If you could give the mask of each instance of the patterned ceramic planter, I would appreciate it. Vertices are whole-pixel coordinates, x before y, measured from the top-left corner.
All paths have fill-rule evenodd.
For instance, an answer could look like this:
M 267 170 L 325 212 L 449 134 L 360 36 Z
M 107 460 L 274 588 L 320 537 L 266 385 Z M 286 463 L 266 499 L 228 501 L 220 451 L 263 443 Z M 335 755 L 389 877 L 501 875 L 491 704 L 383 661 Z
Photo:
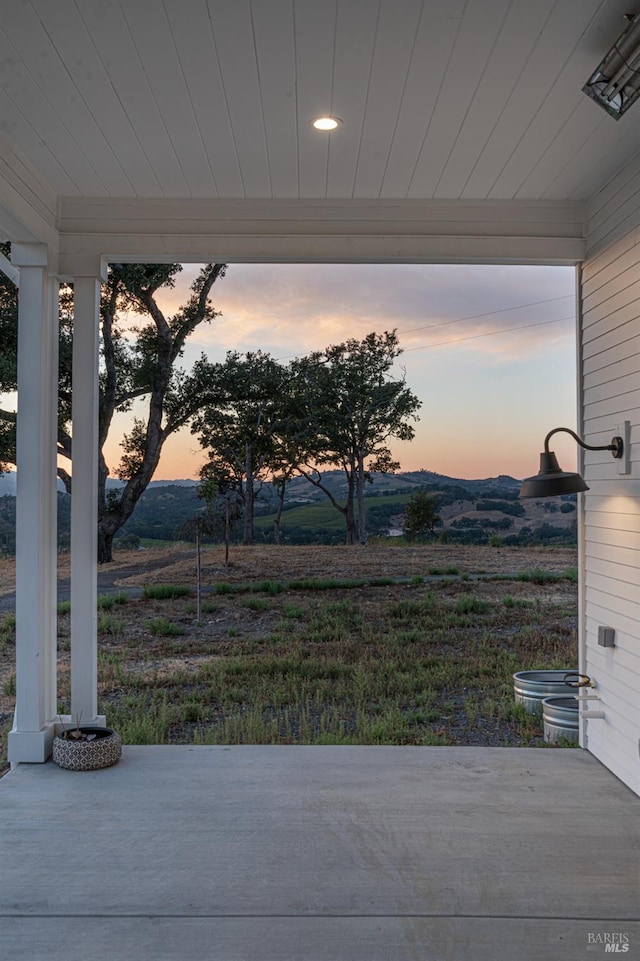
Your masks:
M 52 758 L 55 763 L 68 770 L 81 771 L 95 770 L 108 767 L 116 763 L 120 759 L 122 744 L 120 736 L 110 728 L 101 728 L 82 727 L 68 731 L 69 737 L 58 736 L 54 737 Z M 82 735 L 92 739 L 76 738 L 72 736 L 78 729 Z

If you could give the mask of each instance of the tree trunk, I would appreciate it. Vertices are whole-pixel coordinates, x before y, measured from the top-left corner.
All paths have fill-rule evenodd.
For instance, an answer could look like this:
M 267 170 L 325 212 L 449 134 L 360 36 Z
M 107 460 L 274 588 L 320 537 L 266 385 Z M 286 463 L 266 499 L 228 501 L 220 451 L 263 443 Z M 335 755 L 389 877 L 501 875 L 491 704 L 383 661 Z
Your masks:
M 353 469 L 347 473 L 348 479 L 348 485 L 346 505 L 345 510 L 346 532 L 346 544 L 352 546 L 358 543 L 358 534 L 355 516 L 354 505 L 354 485 L 355 481 Z
M 251 444 L 248 441 L 245 446 L 245 471 L 246 481 L 244 506 L 243 545 L 253 545 L 254 541 L 254 490 L 253 459 L 253 453 Z
M 280 524 L 283 511 L 286 489 L 286 481 L 283 481 L 281 485 L 277 487 L 278 495 L 278 505 L 276 515 L 274 521 L 274 544 L 279 545 L 280 543 Z
M 228 572 L 229 568 L 229 548 L 230 538 L 231 516 L 231 506 L 227 500 L 225 507 L 225 526 L 224 531 L 225 553 L 225 572 Z
M 316 477 L 298 465 L 298 471 L 303 476 L 314 486 L 323 491 L 327 496 L 334 507 L 345 517 L 346 527 L 346 545 L 354 545 L 358 541 L 356 524 L 354 512 L 354 482 L 353 471 L 345 468 L 345 474 L 347 478 L 348 488 L 346 504 L 343 508 L 336 500 L 329 489 L 322 482 L 320 472 L 315 468 Z
M 360 545 L 365 545 L 367 541 L 366 520 L 366 512 L 364 500 L 364 459 L 359 453 L 356 468 L 356 493 L 358 508 L 358 532 Z
M 97 535 L 97 560 L 99 564 L 112 562 L 113 559 L 112 552 L 114 533 L 113 531 L 106 531 L 99 523 Z
M 196 585 L 197 589 L 196 594 L 196 600 L 197 614 L 196 619 L 199 623 L 201 619 L 201 533 L 199 521 L 197 522 L 196 527 Z

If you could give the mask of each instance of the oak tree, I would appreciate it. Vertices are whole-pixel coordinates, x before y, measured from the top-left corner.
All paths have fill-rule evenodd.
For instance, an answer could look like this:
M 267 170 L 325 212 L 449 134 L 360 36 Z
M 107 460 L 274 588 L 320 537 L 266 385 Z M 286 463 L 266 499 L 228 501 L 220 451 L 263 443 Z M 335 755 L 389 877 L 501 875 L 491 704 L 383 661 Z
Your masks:
M 299 471 L 313 484 L 324 491 L 332 503 L 345 516 L 347 544 L 366 543 L 365 486 L 373 473 L 395 472 L 401 466 L 392 456 L 388 443 L 392 439 L 407 441 L 413 439 L 414 431 L 410 421 L 416 420 L 421 402 L 406 384 L 404 371 L 398 376 L 391 371 L 401 352 L 397 332 L 393 331 L 373 332 L 360 341 L 352 338 L 340 344 L 330 346 L 292 363 L 293 382 L 297 384 L 300 433 L 306 435 L 307 464 L 299 464 Z M 323 482 L 321 467 L 337 467 L 345 473 L 346 497 L 343 505 Z
M 98 518 L 98 562 L 111 561 L 114 536 L 127 521 L 156 470 L 165 440 L 188 422 L 215 393 L 215 367 L 203 358 L 187 373 L 178 366 L 187 340 L 200 324 L 212 321 L 217 314 L 209 299 L 212 286 L 226 273 L 225 264 L 206 264 L 192 284 L 187 302 L 173 316 L 166 316 L 159 303 L 158 293 L 174 286 L 176 277 L 182 268 L 180 264 L 147 264 L 139 265 L 112 265 L 102 290 L 100 303 L 101 355 L 99 382 Z M 60 350 L 58 456 L 72 463 L 71 374 L 73 299 L 71 287 L 62 286 L 60 300 Z M 0 336 L 1 340 L 0 393 L 16 389 L 17 351 L 17 292 L 0 273 Z M 103 452 L 116 412 L 133 412 L 133 425 L 122 441 L 123 455 L 115 472 L 123 486 L 108 489 L 107 482 L 111 472 Z M 0 463 L 15 463 L 15 412 L 0 409 Z M 72 495 L 72 474 L 61 465 L 57 471 Z M 127 319 L 132 313 L 139 321 L 133 327 Z
M 283 426 L 283 412 L 282 401 L 287 374 L 285 368 L 267 353 L 256 351 L 242 355 L 236 352 L 228 352 L 225 363 L 218 370 L 218 389 L 215 403 L 204 408 L 193 420 L 192 431 L 198 435 L 201 445 L 208 453 L 208 459 L 201 471 L 201 478 L 215 481 L 225 490 L 234 489 L 241 499 L 244 509 L 243 543 L 248 545 L 254 542 L 254 510 L 256 498 L 262 483 L 282 465 L 277 456 L 279 449 L 276 439 Z

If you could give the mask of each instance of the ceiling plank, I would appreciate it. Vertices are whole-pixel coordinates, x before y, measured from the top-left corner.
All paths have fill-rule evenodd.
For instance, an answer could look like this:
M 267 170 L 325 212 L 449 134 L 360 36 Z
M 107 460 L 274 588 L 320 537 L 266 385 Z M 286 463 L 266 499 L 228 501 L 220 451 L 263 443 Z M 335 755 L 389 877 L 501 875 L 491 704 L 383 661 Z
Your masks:
M 540 112 L 557 79 L 558 67 L 551 69 L 551 65 L 564 64 L 577 36 L 584 32 L 601 0 L 586 0 L 577 7 L 563 3 L 556 5 L 518 80 L 511 91 L 500 117 L 495 125 L 487 142 L 477 156 L 461 193 L 463 197 L 488 197 L 500 176 L 526 134 L 528 126 Z M 542 130 L 538 136 L 545 137 Z
M 79 133 L 81 141 L 87 138 L 79 128 L 70 108 L 75 90 L 70 90 L 62 74 L 62 67 L 30 6 L 19 5 L 14 16 L 4 22 L 0 31 L 0 86 L 6 99 L 2 107 L 3 128 L 37 165 L 44 164 L 43 174 L 57 190 L 64 183 L 71 192 L 104 194 L 108 191 L 73 135 Z M 48 152 L 55 158 L 55 163 L 51 164 Z
M 171 28 L 165 12 L 165 4 L 159 4 L 154 0 L 137 0 L 136 3 L 125 4 L 123 8 L 128 27 L 135 40 L 136 50 L 153 96 L 157 111 L 171 144 L 191 197 L 208 197 L 216 192 L 211 168 L 202 139 Z M 208 21 L 202 8 L 196 5 L 191 8 L 190 17 L 192 34 L 198 34 L 208 28 Z M 154 29 L 148 29 L 151 22 Z
M 394 3 L 383 0 L 377 33 L 361 141 L 355 176 L 354 195 L 364 197 L 379 196 L 396 127 L 398 113 L 406 85 L 423 4 L 409 1 L 404 8 L 404 16 L 399 18 Z
M 468 180 L 476 159 L 488 142 L 511 95 L 512 91 L 516 88 L 555 4 L 555 0 L 538 0 L 534 5 L 528 0 L 517 0 L 511 3 L 507 16 L 502 25 L 490 58 L 459 131 L 435 189 L 435 197 L 460 196 Z
M 381 196 L 387 198 L 408 196 L 408 188 L 427 135 L 445 72 L 453 50 L 461 23 L 465 5 L 464 0 L 444 0 L 438 3 L 427 5 L 418 25 L 406 84 L 399 107 L 397 120 L 380 191 Z
M 489 197 L 503 196 L 517 197 L 528 177 L 557 137 L 562 136 L 567 158 L 571 155 L 575 145 L 563 132 L 577 109 L 584 107 L 585 96 L 582 92 L 582 87 L 593 69 L 593 38 L 600 30 L 598 19 L 599 10 L 594 10 L 595 0 L 589 0 L 577 13 L 579 20 L 573 19 L 573 41 L 565 42 L 563 61 L 555 74 L 548 70 L 537 78 L 537 88 L 544 94 L 538 110 L 529 116 L 529 123 L 489 192 Z M 551 59 L 548 52 L 544 63 L 559 63 L 562 51 L 558 50 L 558 57 Z M 548 32 L 544 48 L 557 43 L 556 38 Z
M 142 150 L 153 168 L 160 190 L 164 196 L 189 196 L 190 192 L 185 176 L 162 118 L 152 90 L 141 63 L 137 47 L 119 3 L 107 2 L 103 3 L 82 3 L 79 8 L 87 28 L 90 32 L 98 55 L 112 87 L 128 118 L 130 125 L 135 131 Z M 158 49 L 158 56 L 162 57 L 163 51 Z
M 265 128 L 260 93 L 260 85 L 256 59 L 250 0 L 207 0 L 212 23 L 216 54 L 220 67 L 225 97 L 228 107 L 243 186 L 243 197 L 272 197 L 272 189 L 270 179 Z
M 291 0 L 270 0 L 269 5 L 258 1 L 252 4 L 253 23 L 264 126 L 266 139 L 271 192 L 273 198 L 297 197 L 299 192 L 298 183 L 298 142 L 296 96 L 296 74 L 293 5 Z
M 333 111 L 344 122 L 331 139 L 330 144 L 327 179 L 327 196 L 333 198 L 349 198 L 353 196 L 358 164 L 361 153 L 362 139 L 375 44 L 381 7 L 380 1 L 355 0 L 355 2 L 339 4 L 335 46 L 335 61 L 333 77 Z
M 314 129 L 311 125 L 312 118 L 337 112 L 333 102 L 333 78 L 334 46 L 337 17 L 337 0 L 326 0 L 321 4 L 314 0 L 295 0 L 295 30 L 298 112 L 299 196 L 311 198 L 325 197 L 327 193 L 328 163 L 329 153 L 333 138 L 343 131 L 327 135 Z
M 86 130 L 93 137 L 97 130 L 100 134 L 91 141 L 94 148 L 92 158 L 111 194 L 117 196 L 144 196 L 150 186 L 156 192 L 159 188 L 152 166 L 141 147 L 135 132 L 112 86 L 78 8 L 72 0 L 62 0 L 54 5 L 47 0 L 34 0 L 34 7 L 76 90 L 71 110 L 75 115 L 77 102 L 81 100 L 94 121 Z M 102 170 L 102 163 L 109 155 L 116 157 L 121 173 L 121 179 L 113 183 Z
M 191 0 L 190 8 L 198 26 L 194 31 L 192 19 L 184 16 L 184 4 L 179 0 L 166 0 L 165 5 L 185 80 L 214 182 L 214 195 L 244 197 L 244 190 L 219 63 L 216 55 L 212 20 L 206 0 Z
M 478 84 L 485 71 L 499 32 L 508 12 L 509 0 L 488 0 L 483 5 L 468 4 L 466 8 L 442 82 L 420 155 L 408 189 L 409 197 L 433 197 L 458 133 L 475 95 Z

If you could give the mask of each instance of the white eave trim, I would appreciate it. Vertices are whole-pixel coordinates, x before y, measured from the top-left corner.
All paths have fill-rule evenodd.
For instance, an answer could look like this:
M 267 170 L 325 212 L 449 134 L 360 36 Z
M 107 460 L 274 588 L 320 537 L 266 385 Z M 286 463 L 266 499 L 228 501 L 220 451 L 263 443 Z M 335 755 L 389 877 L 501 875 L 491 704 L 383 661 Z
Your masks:
M 425 262 L 575 264 L 584 258 L 583 204 L 574 202 L 502 201 L 387 201 L 331 200 L 297 201 L 136 200 L 63 198 L 60 206 L 61 274 L 72 274 L 75 266 L 83 257 L 101 255 L 113 262 L 173 261 L 192 262 Z
M 0 253 L 0 271 L 4 273 L 12 282 L 18 288 L 20 284 L 20 270 L 10 262 L 6 256 Z

